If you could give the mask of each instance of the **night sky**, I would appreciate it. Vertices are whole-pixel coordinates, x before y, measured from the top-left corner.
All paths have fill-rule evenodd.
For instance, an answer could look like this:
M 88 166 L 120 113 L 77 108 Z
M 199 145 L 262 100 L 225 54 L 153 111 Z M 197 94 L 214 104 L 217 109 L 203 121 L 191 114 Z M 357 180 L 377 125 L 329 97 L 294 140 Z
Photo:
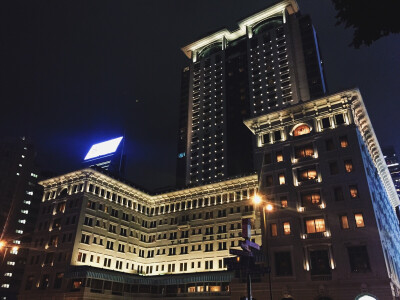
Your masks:
M 161 0 L 99 1 L 52 1 L 3 1 L 0 13 L 0 96 L 1 102 L 0 137 L 30 136 L 36 147 L 41 168 L 59 173 L 67 172 L 78 168 L 91 144 L 126 133 L 127 178 L 150 189 L 175 184 L 175 171 L 179 97 L 180 93 L 180 70 L 190 62 L 179 49 L 208 32 L 224 27 L 235 29 L 236 22 L 274 3 L 268 0 L 169 1 Z M 330 1 L 299 0 L 300 11 L 311 15 L 318 34 L 328 88 L 330 93 L 356 86 L 360 89 L 381 146 L 394 145 L 400 153 L 400 96 L 400 35 L 392 35 L 359 50 L 349 47 L 353 30 L 335 25 L 335 12 Z

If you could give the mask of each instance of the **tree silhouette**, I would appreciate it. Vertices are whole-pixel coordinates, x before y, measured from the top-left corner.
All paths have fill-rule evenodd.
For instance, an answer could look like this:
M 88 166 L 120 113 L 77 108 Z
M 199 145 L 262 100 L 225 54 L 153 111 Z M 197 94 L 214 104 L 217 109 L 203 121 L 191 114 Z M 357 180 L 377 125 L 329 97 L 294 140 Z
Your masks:
M 338 12 L 336 16 L 337 21 L 336 25 L 343 24 L 347 28 L 352 27 L 354 30 L 353 40 L 350 45 L 357 49 L 364 45 L 368 46 L 380 38 L 393 33 L 400 33 L 400 19 L 398 15 L 400 10 L 400 0 L 381 0 L 377 1 L 367 0 L 332 0 L 335 8 Z

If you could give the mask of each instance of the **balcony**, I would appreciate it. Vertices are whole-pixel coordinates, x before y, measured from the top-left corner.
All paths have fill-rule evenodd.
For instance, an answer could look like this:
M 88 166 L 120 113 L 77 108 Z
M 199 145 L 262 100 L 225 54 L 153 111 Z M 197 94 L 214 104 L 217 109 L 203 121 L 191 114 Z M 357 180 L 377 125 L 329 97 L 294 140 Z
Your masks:
M 330 237 L 331 235 L 329 231 L 323 231 L 325 232 L 320 232 L 312 233 L 302 234 L 301 237 L 303 239 L 314 239 Z
M 245 212 L 242 212 L 242 216 L 251 216 L 255 215 L 255 211 L 249 211 Z

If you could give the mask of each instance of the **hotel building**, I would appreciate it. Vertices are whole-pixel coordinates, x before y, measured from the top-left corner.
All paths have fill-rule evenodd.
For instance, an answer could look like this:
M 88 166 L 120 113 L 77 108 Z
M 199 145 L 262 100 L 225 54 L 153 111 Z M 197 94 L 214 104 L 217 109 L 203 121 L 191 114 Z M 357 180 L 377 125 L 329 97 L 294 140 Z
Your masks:
M 244 122 L 256 137 L 258 148 L 255 154 L 262 157 L 259 193 L 265 203 L 273 204 L 275 209 L 267 214 L 263 233 L 268 246 L 263 249 L 268 254 L 271 273 L 273 299 L 399 299 L 400 283 L 400 237 L 399 222 L 394 212 L 399 203 L 398 197 L 359 91 L 351 89 L 250 119 Z M 258 300 L 269 291 L 265 277 L 263 282 L 254 284 L 253 294 Z M 236 299 L 236 288 L 240 292 L 246 287 L 239 285 L 231 286 L 232 299 Z M 255 210 L 263 209 L 262 204 Z
M 20 299 L 48 299 L 52 297 L 70 299 L 106 299 L 131 296 L 149 298 L 152 294 L 162 294 L 169 297 L 198 294 L 202 297 L 229 297 L 229 283 L 232 277 L 230 273 L 225 272 L 224 258 L 229 256 L 229 248 L 240 246 L 242 218 L 254 218 L 255 214 L 252 198 L 258 187 L 258 175 L 252 175 L 158 195 L 151 195 L 93 169 L 84 169 L 40 182 L 44 188 L 43 200 L 30 253 L 21 290 Z M 260 222 L 253 222 L 253 241 L 261 244 Z M 172 275 L 187 273 L 187 276 Z
M 177 172 L 178 184 L 197 185 L 211 182 L 225 178 L 250 173 L 258 167 L 253 164 L 253 146 L 250 134 L 243 125 L 243 120 L 248 118 L 284 108 L 297 103 L 321 96 L 326 92 L 316 34 L 309 16 L 300 14 L 297 3 L 293 0 L 284 0 L 239 22 L 237 30 L 222 29 L 181 48 L 190 61 L 190 65 L 183 70 L 181 86 L 181 111 L 180 115 Z
M 359 91 L 352 89 L 325 96 L 325 87 L 315 33 L 309 17 L 300 15 L 295 0 L 285 0 L 239 22 L 236 31 L 221 30 L 183 48 L 192 64 L 182 72 L 182 116 L 181 120 L 178 170 L 186 170 L 184 182 L 192 187 L 160 194 L 151 194 L 101 171 L 87 168 L 42 181 L 44 194 L 20 293 L 19 299 L 150 299 L 164 297 L 171 299 L 186 297 L 193 299 L 242 299 L 246 294 L 246 279 L 227 269 L 223 261 L 229 256 L 229 249 L 240 249 L 242 219 L 252 219 L 252 240 L 262 246 L 267 274 L 253 274 L 253 297 L 265 300 L 271 292 L 273 299 L 330 300 L 352 299 L 356 300 L 399 299 L 400 283 L 400 229 L 394 210 L 399 204 L 399 200 Z M 257 192 L 263 201 L 256 207 L 252 201 Z M 265 213 L 265 204 L 272 204 L 272 211 Z M 261 174 L 244 175 L 258 168 Z
M 270 268 L 272 299 L 370 299 L 399 299 L 400 239 L 399 223 L 394 212 L 399 200 L 358 89 L 352 89 L 295 105 L 285 109 L 246 120 L 245 124 L 255 135 L 258 147 L 255 155 L 262 156 L 261 176 L 252 175 L 157 195 L 152 195 L 96 170 L 84 169 L 43 181 L 44 194 L 34 238 L 22 285 L 19 299 L 119 299 L 134 297 L 138 299 L 168 298 L 227 299 L 239 300 L 246 295 L 246 283 L 233 272 L 227 271 L 224 262 L 231 248 L 240 249 L 242 218 L 252 218 L 252 240 L 261 245 L 266 258 L 263 263 Z M 268 274 L 253 274 L 253 298 L 262 299 L 269 295 Z M 267 203 L 274 206 L 264 222 L 262 210 Z M 256 206 L 251 198 L 257 193 L 264 201 Z

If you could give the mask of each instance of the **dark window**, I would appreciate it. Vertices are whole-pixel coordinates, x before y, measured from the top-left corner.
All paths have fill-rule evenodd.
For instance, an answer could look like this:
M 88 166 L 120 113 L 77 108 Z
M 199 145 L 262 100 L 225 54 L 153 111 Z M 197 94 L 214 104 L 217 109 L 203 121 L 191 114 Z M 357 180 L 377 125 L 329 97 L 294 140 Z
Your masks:
M 331 151 L 335 149 L 334 144 L 332 139 L 327 139 L 326 142 L 326 149 L 327 151 Z
M 335 175 L 339 173 L 338 165 L 336 161 L 334 162 L 330 162 L 329 165 L 330 173 L 331 175 Z
M 327 118 L 323 118 L 322 121 L 322 127 L 323 129 L 330 128 L 330 121 L 329 117 Z
M 335 187 L 334 190 L 335 201 L 343 201 L 344 199 L 343 192 L 341 187 Z
M 276 276 L 290 276 L 293 274 L 292 271 L 292 267 L 291 256 L 290 252 L 277 252 L 279 253 L 275 253 L 275 268 Z
M 264 162 L 262 163 L 266 164 L 270 164 L 272 162 L 271 157 L 271 153 L 265 153 L 264 156 Z
M 277 229 L 277 225 L 276 223 L 272 223 L 271 225 L 270 223 L 271 236 L 275 237 L 276 236 L 278 235 Z
M 357 246 L 353 247 L 348 247 L 348 251 L 349 257 L 350 262 L 351 272 L 356 273 L 363 272 L 367 272 L 371 270 L 370 267 L 368 255 L 367 251 L 366 246 Z
M 33 275 L 29 276 L 28 276 L 25 287 L 25 290 L 29 290 L 32 289 L 33 285 L 34 277 Z
M 329 264 L 329 258 L 328 251 L 326 250 L 318 250 L 314 251 L 311 251 L 310 253 L 311 271 L 311 275 L 327 275 L 331 274 L 331 270 Z
M 58 289 L 61 288 L 62 282 L 64 275 L 64 273 L 56 273 L 55 279 L 54 282 L 54 289 Z
M 281 139 L 281 132 L 279 131 L 275 131 L 274 134 L 274 140 L 276 141 L 280 141 Z
M 343 114 L 337 114 L 339 115 L 335 115 L 336 124 L 339 125 L 345 124 L 344 123 L 344 118 Z
M 267 175 L 265 178 L 265 186 L 269 187 L 273 185 L 273 176 L 271 175 Z
M 41 289 L 46 289 L 48 287 L 49 283 L 49 275 L 47 274 L 43 275 L 42 276 L 39 287 Z

